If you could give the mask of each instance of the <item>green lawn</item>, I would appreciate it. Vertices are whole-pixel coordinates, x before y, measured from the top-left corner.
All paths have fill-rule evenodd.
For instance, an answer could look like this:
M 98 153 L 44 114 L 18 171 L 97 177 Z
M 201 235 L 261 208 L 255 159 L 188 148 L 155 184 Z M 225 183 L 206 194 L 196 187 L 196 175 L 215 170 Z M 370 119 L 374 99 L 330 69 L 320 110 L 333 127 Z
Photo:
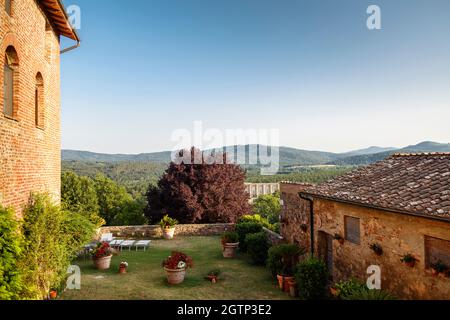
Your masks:
M 98 271 L 93 266 L 92 261 L 81 259 L 73 263 L 80 266 L 82 273 L 81 290 L 67 290 L 60 299 L 95 300 L 128 300 L 202 300 L 215 299 L 219 300 L 236 299 L 256 299 L 290 299 L 287 294 L 280 291 L 266 268 L 251 265 L 247 257 L 240 254 L 236 259 L 223 259 L 219 237 L 184 237 L 173 240 L 153 240 L 150 249 L 145 252 L 125 251 L 114 257 L 109 271 Z M 172 250 L 179 250 L 191 256 L 194 260 L 194 268 L 187 271 L 185 282 L 177 286 L 169 286 L 166 282 L 165 273 L 161 266 L 162 260 L 168 256 Z M 213 284 L 204 278 L 210 270 L 219 268 L 222 272 L 219 283 Z M 128 274 L 122 275 L 118 274 L 118 267 L 121 261 L 129 262 Z

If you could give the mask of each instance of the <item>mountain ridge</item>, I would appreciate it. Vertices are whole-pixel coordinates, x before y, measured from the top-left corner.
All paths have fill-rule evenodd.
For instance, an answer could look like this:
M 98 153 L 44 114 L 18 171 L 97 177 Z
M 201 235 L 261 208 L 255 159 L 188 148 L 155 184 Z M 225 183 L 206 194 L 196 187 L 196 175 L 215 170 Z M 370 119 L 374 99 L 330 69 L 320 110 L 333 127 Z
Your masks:
M 450 152 L 450 143 L 441 143 L 430 141 L 424 141 L 414 145 L 410 145 L 403 148 L 382 147 L 374 146 L 362 149 L 341 153 L 298 149 L 284 146 L 279 148 L 280 162 L 281 166 L 308 165 L 366 165 L 383 159 L 394 153 L 403 152 Z M 94 152 L 77 150 L 69 150 L 63 149 L 61 153 L 63 161 L 102 162 L 145 162 L 166 163 L 170 162 L 171 156 L 171 151 L 166 151 L 149 153 L 131 154 L 123 154 L 119 153 L 115 154 L 98 153 Z M 244 147 L 247 151 L 251 145 L 239 146 L 231 146 L 231 148 Z

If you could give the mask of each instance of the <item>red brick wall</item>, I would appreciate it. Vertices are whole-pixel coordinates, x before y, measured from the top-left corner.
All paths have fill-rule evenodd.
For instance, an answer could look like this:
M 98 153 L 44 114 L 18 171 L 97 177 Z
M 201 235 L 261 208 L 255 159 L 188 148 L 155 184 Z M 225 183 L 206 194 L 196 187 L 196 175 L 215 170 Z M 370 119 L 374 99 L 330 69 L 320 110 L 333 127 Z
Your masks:
M 58 202 L 60 197 L 60 75 L 59 37 L 51 30 L 46 31 L 46 17 L 35 0 L 12 0 L 12 17 L 5 12 L 4 1 L 0 2 L 0 82 L 2 86 L 0 93 L 0 203 L 7 206 L 13 206 L 20 215 L 22 207 L 27 201 L 31 192 L 47 192 Z M 5 61 L 5 50 L 10 45 L 14 46 L 19 58 L 19 65 L 16 79 L 15 119 L 6 118 L 3 113 L 3 68 Z M 39 71 L 42 75 L 44 82 L 44 119 L 43 128 L 37 128 L 35 124 L 35 90 L 36 76 Z

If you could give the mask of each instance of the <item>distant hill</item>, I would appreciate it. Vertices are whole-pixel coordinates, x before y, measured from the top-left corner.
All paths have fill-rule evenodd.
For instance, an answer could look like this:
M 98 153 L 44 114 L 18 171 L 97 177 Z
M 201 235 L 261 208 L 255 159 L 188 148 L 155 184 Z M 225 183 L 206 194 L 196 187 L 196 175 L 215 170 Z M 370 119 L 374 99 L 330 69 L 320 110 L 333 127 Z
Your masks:
M 450 152 L 450 144 L 445 144 L 434 142 L 427 141 L 417 144 L 398 149 L 382 147 L 373 147 L 342 153 L 336 153 L 304 150 L 286 147 L 280 147 L 279 151 L 280 155 L 280 166 L 296 166 L 321 165 L 325 164 L 330 165 L 366 165 L 383 159 L 396 152 Z M 141 162 L 164 163 L 170 163 L 171 151 L 151 153 L 134 154 L 108 154 L 71 150 L 62 150 L 62 161 L 98 162 L 112 163 L 119 162 Z M 248 151 L 250 147 L 248 145 L 244 147 Z M 233 147 L 238 149 L 238 146 Z
M 446 144 L 427 141 L 426 142 L 422 142 L 416 145 L 406 146 L 408 147 L 378 153 L 357 155 L 341 158 L 330 162 L 327 164 L 340 165 L 366 165 L 380 161 L 386 158 L 395 153 L 408 153 L 431 152 L 450 152 L 450 144 Z

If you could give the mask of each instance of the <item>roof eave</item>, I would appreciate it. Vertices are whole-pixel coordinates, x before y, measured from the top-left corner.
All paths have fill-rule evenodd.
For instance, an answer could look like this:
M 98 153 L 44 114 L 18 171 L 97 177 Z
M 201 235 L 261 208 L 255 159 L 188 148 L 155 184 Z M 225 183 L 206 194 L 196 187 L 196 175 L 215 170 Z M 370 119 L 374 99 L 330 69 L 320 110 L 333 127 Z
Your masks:
M 418 213 L 405 210 L 390 208 L 374 205 L 369 204 L 360 202 L 337 198 L 334 197 L 321 195 L 308 192 L 299 192 L 300 195 L 313 197 L 342 203 L 360 206 L 368 208 L 373 209 L 395 213 L 412 216 L 435 220 L 441 221 L 445 222 L 450 223 L 450 217 L 448 218 L 440 216 L 436 216 Z

